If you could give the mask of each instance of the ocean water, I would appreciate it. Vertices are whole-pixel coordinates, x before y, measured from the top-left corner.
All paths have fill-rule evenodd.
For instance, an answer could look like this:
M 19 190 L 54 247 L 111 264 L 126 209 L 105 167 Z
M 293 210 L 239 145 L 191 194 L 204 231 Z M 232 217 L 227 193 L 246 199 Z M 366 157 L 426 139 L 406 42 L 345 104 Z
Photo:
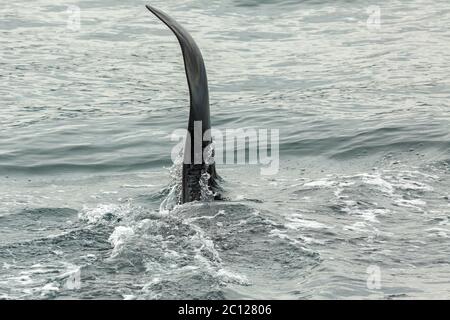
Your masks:
M 273 175 L 261 175 L 261 165 L 218 165 L 226 200 L 175 205 L 171 189 L 177 181 L 179 168 L 171 161 L 172 131 L 186 127 L 189 101 L 180 49 L 173 34 L 144 8 L 146 1 L 61 1 L 39 0 L 32 3 L 19 0 L 0 5 L 0 299 L 169 299 L 192 298 L 215 299 L 383 299 L 450 298 L 450 29 L 450 9 L 447 1 L 427 0 L 395 1 L 373 1 L 195 0 L 154 0 L 150 4 L 170 14 L 189 30 L 202 50 L 208 72 L 213 127 L 222 130 L 229 128 L 279 129 L 279 171 Z

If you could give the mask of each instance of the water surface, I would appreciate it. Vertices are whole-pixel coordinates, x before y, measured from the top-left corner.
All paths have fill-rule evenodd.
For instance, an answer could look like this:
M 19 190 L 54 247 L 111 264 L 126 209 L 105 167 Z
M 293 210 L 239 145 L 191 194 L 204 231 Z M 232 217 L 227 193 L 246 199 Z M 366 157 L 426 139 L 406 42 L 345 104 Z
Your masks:
M 170 202 L 172 131 L 186 126 L 189 100 L 180 49 L 174 36 L 144 8 L 145 1 L 34 1 L 33 5 L 21 0 L 3 4 L 0 10 L 0 103 L 0 298 L 61 299 L 102 299 L 251 298 L 322 299 L 450 298 L 450 159 L 449 107 L 450 42 L 450 11 L 446 0 L 379 1 L 380 25 L 370 23 L 370 1 L 192 0 L 152 1 L 152 5 L 168 12 L 191 32 L 202 50 L 208 71 L 213 127 L 218 128 L 260 128 L 280 130 L 280 167 L 277 175 L 263 177 L 258 166 L 218 165 L 228 201 L 185 204 L 170 211 L 163 205 Z M 71 4 L 81 8 L 80 30 L 67 26 Z

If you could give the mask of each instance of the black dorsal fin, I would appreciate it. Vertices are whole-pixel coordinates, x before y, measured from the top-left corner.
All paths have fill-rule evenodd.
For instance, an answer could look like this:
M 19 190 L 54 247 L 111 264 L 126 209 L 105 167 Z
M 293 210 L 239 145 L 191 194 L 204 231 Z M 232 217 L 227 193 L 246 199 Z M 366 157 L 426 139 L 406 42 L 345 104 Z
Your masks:
M 155 15 L 170 28 L 177 38 L 182 50 L 186 74 L 190 95 L 190 108 L 188 129 L 191 133 L 194 128 L 194 121 L 202 121 L 202 126 L 203 132 L 211 128 L 210 120 L 209 99 L 207 76 L 203 59 L 200 50 L 191 36 L 184 28 L 173 19 L 163 12 L 146 4 L 147 9 L 151 11 Z

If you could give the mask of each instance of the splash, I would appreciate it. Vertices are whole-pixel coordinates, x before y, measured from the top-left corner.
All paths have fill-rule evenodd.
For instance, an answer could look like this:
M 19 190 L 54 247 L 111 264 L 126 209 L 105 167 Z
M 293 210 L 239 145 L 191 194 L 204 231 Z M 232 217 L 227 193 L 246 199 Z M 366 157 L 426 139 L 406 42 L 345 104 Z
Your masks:
M 164 189 L 169 191 L 161 203 L 159 210 L 161 214 L 168 214 L 176 209 L 182 202 L 182 191 L 183 165 L 184 155 L 183 151 L 180 151 L 169 170 L 169 174 L 171 179 L 169 186 Z M 205 149 L 205 166 L 201 174 L 199 183 L 201 195 L 200 198 L 201 201 L 211 201 L 215 199 L 217 195 L 217 192 L 213 191 L 210 185 L 211 176 L 208 171 L 210 164 L 214 164 L 214 143 L 210 143 Z
M 131 227 L 123 226 L 118 226 L 110 236 L 108 240 L 111 244 L 113 246 L 113 250 L 111 256 L 112 257 L 113 257 L 117 256 L 120 250 L 127 240 L 134 235 L 134 231 Z
M 90 224 L 109 224 L 110 222 L 119 221 L 127 217 L 131 214 L 131 209 L 130 205 L 101 204 L 94 208 L 90 208 L 86 206 L 83 209 L 79 214 L 79 219 L 87 222 Z
M 162 214 L 168 214 L 172 211 L 181 203 L 182 189 L 182 183 L 181 185 L 182 177 L 182 173 L 184 154 L 181 150 L 175 159 L 173 165 L 169 168 L 169 173 L 171 180 L 167 188 L 169 191 L 165 198 L 163 200 L 160 205 L 159 212 Z
M 208 172 L 210 165 L 214 163 L 214 150 L 215 146 L 214 142 L 210 143 L 204 150 L 206 156 L 205 159 L 205 167 L 201 175 L 199 183 L 201 190 L 201 201 L 210 201 L 214 200 L 217 195 L 217 192 L 215 192 L 211 189 L 210 184 L 211 175 Z

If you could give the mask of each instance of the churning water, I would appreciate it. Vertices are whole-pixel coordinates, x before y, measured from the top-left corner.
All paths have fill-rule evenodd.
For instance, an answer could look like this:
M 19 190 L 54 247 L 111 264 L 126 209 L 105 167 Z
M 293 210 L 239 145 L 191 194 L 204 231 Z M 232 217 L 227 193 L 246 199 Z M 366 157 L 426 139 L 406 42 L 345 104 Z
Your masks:
M 174 35 L 144 7 L 145 1 L 61 1 L 39 0 L 31 3 L 20 0 L 0 5 L 0 298 L 80 298 L 155 299 L 190 298 L 450 298 L 450 79 L 450 9 L 447 1 L 425 0 L 399 1 L 363 1 L 205 0 L 154 0 L 151 4 L 170 14 L 189 30 L 202 49 L 209 77 L 213 127 L 220 129 L 233 128 L 280 129 L 280 172 L 264 177 L 257 165 L 218 165 L 227 200 L 174 205 L 170 187 L 179 170 L 171 162 L 171 132 L 187 125 L 188 93 L 180 49 Z

